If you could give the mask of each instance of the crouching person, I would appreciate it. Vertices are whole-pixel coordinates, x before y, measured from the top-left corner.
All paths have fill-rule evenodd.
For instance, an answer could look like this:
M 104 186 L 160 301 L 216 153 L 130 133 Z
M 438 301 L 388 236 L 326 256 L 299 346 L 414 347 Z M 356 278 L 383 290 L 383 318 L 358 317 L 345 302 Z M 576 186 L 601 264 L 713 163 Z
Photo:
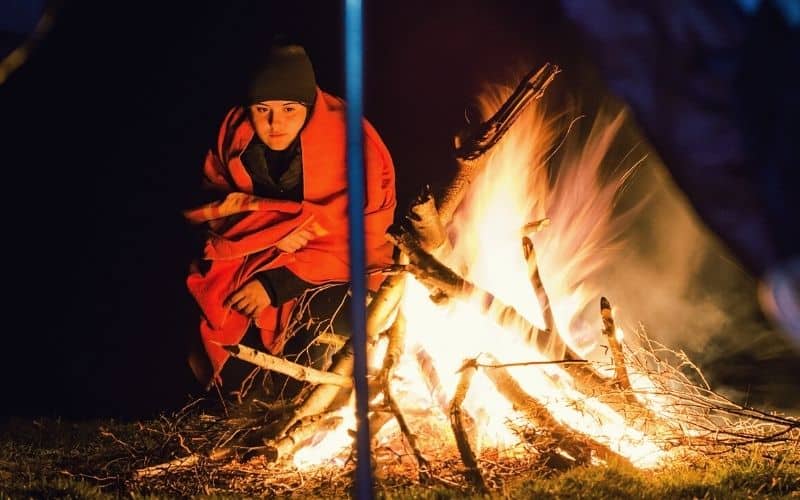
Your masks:
M 202 254 L 191 265 L 186 285 L 199 306 L 201 349 L 190 354 L 189 361 L 194 374 L 207 390 L 214 387 L 240 401 L 251 385 L 260 386 L 252 366 L 232 357 L 220 346 L 241 343 L 310 367 L 325 369 L 330 362 L 333 345 L 319 342 L 317 336 L 324 330 L 347 336 L 349 275 L 345 122 L 345 102 L 317 87 L 313 67 L 304 49 L 296 44 L 270 47 L 264 62 L 253 75 L 245 100 L 230 110 L 221 125 L 216 144 L 208 151 L 203 168 L 204 187 L 214 194 L 212 202 L 184 212 L 189 221 L 207 228 Z M 393 220 L 396 205 L 394 167 L 389 153 L 375 129 L 365 120 L 363 124 L 365 152 L 365 199 L 366 256 L 368 272 L 382 269 L 392 263 L 392 248 L 384 234 Z M 273 377 L 272 397 L 296 395 L 301 386 L 284 377 L 277 386 Z M 371 273 L 367 287 L 374 292 L 383 280 L 380 273 Z

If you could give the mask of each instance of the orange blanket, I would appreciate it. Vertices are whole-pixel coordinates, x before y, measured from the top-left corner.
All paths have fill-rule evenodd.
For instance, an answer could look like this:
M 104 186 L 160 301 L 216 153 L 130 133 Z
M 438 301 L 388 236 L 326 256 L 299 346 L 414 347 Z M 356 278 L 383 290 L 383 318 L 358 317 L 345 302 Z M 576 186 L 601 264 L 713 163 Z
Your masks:
M 283 265 L 303 280 L 314 283 L 349 280 L 349 270 L 344 105 L 342 101 L 317 89 L 317 100 L 311 117 L 300 135 L 303 166 L 304 201 L 296 202 L 261 198 L 253 195 L 252 181 L 239 157 L 253 137 L 254 131 L 243 108 L 231 109 L 221 127 L 217 146 L 207 154 L 204 169 L 206 185 L 221 192 L 219 201 L 184 212 L 190 222 L 207 224 L 209 231 L 202 260 L 192 264 L 186 284 L 202 310 L 200 330 L 204 346 L 213 367 L 213 375 L 216 380 L 229 354 L 217 345 L 240 342 L 251 320 L 237 311 L 223 306 L 225 299 L 258 272 Z M 376 270 L 392 263 L 392 246 L 385 238 L 386 230 L 393 221 L 396 206 L 394 168 L 388 151 L 374 128 L 365 119 L 365 226 L 367 270 Z M 269 306 L 256 322 L 265 346 L 270 349 L 285 319 L 278 309 Z M 304 248 L 292 254 L 281 253 L 274 245 L 288 234 L 303 227 L 311 228 L 317 236 Z M 373 291 L 380 284 L 381 278 L 379 274 L 367 283 Z

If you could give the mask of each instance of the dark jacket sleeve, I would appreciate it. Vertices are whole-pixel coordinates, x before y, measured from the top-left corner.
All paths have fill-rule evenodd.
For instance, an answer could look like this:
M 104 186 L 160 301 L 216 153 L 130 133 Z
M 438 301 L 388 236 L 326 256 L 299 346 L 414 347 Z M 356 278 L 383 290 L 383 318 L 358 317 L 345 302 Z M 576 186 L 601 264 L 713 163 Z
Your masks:
M 265 289 L 271 301 L 272 305 L 277 306 L 282 304 L 290 299 L 298 297 L 307 290 L 316 286 L 315 284 L 306 282 L 284 267 L 280 267 L 257 273 L 255 276 Z

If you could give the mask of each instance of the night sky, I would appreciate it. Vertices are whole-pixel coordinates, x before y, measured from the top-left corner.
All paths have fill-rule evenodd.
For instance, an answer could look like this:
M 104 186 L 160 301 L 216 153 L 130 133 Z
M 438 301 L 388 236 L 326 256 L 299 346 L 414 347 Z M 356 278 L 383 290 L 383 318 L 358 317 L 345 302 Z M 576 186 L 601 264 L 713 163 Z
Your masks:
M 0 86 L 3 168 L 5 321 L 2 330 L 0 415 L 141 418 L 180 407 L 201 390 L 185 362 L 188 343 L 197 334 L 197 311 L 184 283 L 190 261 L 199 243 L 180 213 L 196 201 L 203 157 L 242 83 L 242 69 L 278 32 L 305 46 L 314 64 L 320 88 L 343 96 L 341 1 L 168 2 L 65 2 L 56 13 L 56 24 L 22 67 Z M 452 137 L 464 124 L 464 112 L 485 81 L 503 81 L 549 61 L 568 69 L 555 84 L 580 94 L 588 107 L 599 86 L 553 1 L 421 1 L 386 2 L 366 1 L 365 36 L 365 114 L 382 136 L 395 160 L 400 215 L 424 183 L 440 188 L 454 173 Z

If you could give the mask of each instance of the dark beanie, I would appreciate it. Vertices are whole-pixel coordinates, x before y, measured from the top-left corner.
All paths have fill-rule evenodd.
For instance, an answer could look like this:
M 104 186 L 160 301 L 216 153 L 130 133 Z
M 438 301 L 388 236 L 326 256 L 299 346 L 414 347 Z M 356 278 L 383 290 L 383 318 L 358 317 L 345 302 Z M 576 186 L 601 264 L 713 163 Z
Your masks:
M 268 100 L 278 100 L 297 101 L 309 106 L 313 104 L 316 93 L 316 82 L 313 68 L 304 48 L 298 45 L 272 46 L 263 63 L 259 65 L 249 83 L 245 104 L 249 105 Z

